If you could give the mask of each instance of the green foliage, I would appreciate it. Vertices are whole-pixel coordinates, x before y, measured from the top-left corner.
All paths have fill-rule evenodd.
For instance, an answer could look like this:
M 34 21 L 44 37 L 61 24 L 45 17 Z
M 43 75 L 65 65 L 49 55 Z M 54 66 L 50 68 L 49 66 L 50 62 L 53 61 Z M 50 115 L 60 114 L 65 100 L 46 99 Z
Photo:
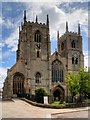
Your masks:
M 73 98 L 77 93 L 78 95 L 79 87 L 79 78 L 78 80 L 79 76 L 78 74 L 74 74 L 74 72 L 72 72 L 68 74 L 67 73 L 66 84 L 68 87 L 72 97 L 72 101 L 73 103 Z
M 78 73 L 79 73 L 80 78 L 79 81 L 80 88 L 79 91 L 80 94 L 84 95 L 84 97 L 87 97 L 90 93 L 90 72 L 83 71 L 85 70 L 81 68 L 80 68 Z
M 67 74 L 66 81 L 66 85 L 67 85 L 72 96 L 72 100 L 73 102 L 73 97 L 79 93 L 80 95 L 80 100 L 81 98 L 82 97 L 87 98 L 88 95 L 90 95 L 90 71 L 88 71 L 88 72 L 81 68 L 77 71 L 79 72 L 76 74 L 73 72 Z
M 43 100 L 44 95 L 45 96 L 49 96 L 48 95 L 43 88 L 40 88 L 35 91 L 35 96 L 36 102 L 41 103 L 45 102 Z
M 51 104 L 54 105 L 58 106 L 60 103 L 59 101 L 55 101 Z
M 64 107 L 66 104 L 65 100 L 64 103 L 62 103 L 61 105 L 59 101 L 55 101 L 50 105 L 53 105 L 57 107 L 57 106 L 60 107 L 58 106 Z

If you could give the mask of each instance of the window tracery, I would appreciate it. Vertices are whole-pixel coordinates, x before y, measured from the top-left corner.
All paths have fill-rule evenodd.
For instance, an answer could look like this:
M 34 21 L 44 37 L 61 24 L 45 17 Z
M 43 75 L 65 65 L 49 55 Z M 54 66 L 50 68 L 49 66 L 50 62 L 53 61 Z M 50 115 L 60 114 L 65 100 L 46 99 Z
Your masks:
M 16 74 L 13 78 L 13 94 L 17 94 L 24 93 L 24 77 L 20 74 Z
M 78 57 L 75 53 L 72 57 L 72 64 L 77 65 L 78 63 Z
M 63 66 L 61 62 L 57 60 L 55 60 L 52 64 L 52 82 L 63 82 L 64 77 Z
M 35 42 L 40 43 L 41 41 L 41 35 L 39 30 L 38 29 L 35 33 L 34 40 L 35 38 Z

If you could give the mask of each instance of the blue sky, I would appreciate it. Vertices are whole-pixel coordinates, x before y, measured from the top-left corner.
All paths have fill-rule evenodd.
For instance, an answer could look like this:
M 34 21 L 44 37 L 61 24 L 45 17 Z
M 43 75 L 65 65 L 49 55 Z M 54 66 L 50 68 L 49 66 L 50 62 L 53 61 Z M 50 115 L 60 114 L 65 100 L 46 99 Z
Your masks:
M 50 3 L 38 2 L 40 3 L 32 2 L 34 3 L 26 2 L 3 2 L 2 5 L 0 8 L 2 11 L 0 14 L 0 27 L 2 27 L 2 41 L 0 42 L 0 46 L 2 46 L 2 57 L 0 69 L 0 87 L 1 87 L 5 77 L 6 77 L 6 73 L 8 67 L 9 69 L 16 61 L 16 54 L 18 39 L 18 29 L 21 24 L 22 21 L 23 23 L 23 11 L 26 10 L 27 12 L 27 20 L 33 21 L 34 20 L 35 22 L 35 17 L 37 14 L 40 23 L 41 22 L 46 22 L 46 15 L 49 14 L 50 24 L 50 32 L 51 48 L 51 52 L 53 53 L 57 47 L 57 31 L 58 29 L 60 33 L 60 37 L 65 31 L 65 24 L 67 20 L 69 24 L 69 31 L 76 32 L 77 32 L 78 27 L 78 23 L 82 24 L 81 25 L 81 34 L 83 38 L 83 50 L 85 57 L 85 66 L 89 65 L 88 64 L 88 2 L 54 2 Z M 1 6 L 1 2 L 0 5 Z

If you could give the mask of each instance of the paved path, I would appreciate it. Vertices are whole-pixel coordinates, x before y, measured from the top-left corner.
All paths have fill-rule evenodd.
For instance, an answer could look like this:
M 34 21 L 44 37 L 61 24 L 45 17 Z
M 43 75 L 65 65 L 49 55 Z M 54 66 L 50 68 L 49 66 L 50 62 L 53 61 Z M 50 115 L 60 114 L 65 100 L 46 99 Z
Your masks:
M 60 120 L 62 120 L 64 118 L 65 119 L 65 118 L 84 118 L 84 120 L 85 120 L 85 118 L 88 118 L 89 116 L 88 114 L 90 114 L 88 113 L 88 110 L 75 111 L 75 112 L 58 113 L 58 114 L 52 114 L 52 118 L 60 118 Z M 62 118 L 62 119 L 61 118 Z
M 38 107 L 34 106 L 31 105 L 21 100 L 17 99 L 13 99 L 13 101 L 3 101 L 2 104 L 2 117 L 5 118 L 51 118 L 51 114 L 58 113 L 68 112 L 75 111 L 79 111 L 77 110 L 81 111 L 84 110 L 88 110 L 88 107 L 83 108 L 79 108 L 75 109 L 77 108 L 71 109 L 57 109 L 43 108 Z M 1 106 L 1 101 L 0 104 Z

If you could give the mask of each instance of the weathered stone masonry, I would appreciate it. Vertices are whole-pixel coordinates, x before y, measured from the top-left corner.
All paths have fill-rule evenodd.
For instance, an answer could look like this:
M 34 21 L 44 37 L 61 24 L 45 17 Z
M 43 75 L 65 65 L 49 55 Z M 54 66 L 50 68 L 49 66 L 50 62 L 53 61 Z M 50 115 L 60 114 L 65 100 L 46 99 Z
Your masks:
M 26 11 L 24 11 L 24 23 L 21 24 L 21 27 L 19 27 L 19 33 L 18 48 L 16 52 L 16 64 L 11 67 L 7 72 L 7 76 L 4 83 L 3 92 L 3 97 L 17 97 L 17 95 L 24 94 L 35 94 L 35 90 L 39 88 L 43 88 L 50 95 L 52 95 L 54 100 L 61 100 L 59 99 L 64 98 L 68 95 L 67 90 L 65 83 L 66 70 L 67 71 L 69 72 L 74 71 L 78 72 L 77 71 L 80 67 L 84 67 L 84 58 L 82 48 L 82 37 L 80 31 L 80 24 L 78 24 L 78 31 L 77 33 L 71 32 L 69 32 L 68 27 L 68 22 L 66 22 L 66 31 L 61 37 L 59 34 L 59 30 L 57 34 L 57 38 L 58 43 L 57 48 L 59 50 L 55 51 L 51 56 L 50 32 L 49 34 L 49 17 L 47 14 L 47 18 L 46 23 L 39 23 L 36 15 L 36 22 L 31 22 L 26 20 Z

